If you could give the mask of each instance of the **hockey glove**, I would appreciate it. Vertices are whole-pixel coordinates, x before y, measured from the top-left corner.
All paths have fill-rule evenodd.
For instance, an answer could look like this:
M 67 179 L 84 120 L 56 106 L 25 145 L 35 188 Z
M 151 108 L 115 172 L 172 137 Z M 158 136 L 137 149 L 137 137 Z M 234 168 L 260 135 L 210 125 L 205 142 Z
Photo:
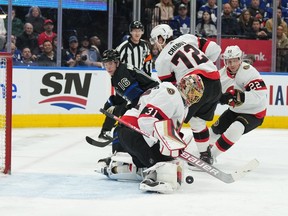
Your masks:
M 114 103 L 115 97 L 115 95 L 111 95 L 108 99 L 107 102 L 112 106 L 113 106 L 115 102 Z
M 115 108 L 115 106 L 112 106 L 108 108 L 107 111 L 108 113 L 113 114 L 113 112 Z
M 223 94 L 222 95 L 219 101 L 221 105 L 226 104 L 228 104 L 230 106 L 235 107 L 239 106 L 243 104 L 245 100 L 245 96 L 244 92 L 241 91 L 237 89 L 233 89 L 235 90 L 230 90 L 230 91 Z

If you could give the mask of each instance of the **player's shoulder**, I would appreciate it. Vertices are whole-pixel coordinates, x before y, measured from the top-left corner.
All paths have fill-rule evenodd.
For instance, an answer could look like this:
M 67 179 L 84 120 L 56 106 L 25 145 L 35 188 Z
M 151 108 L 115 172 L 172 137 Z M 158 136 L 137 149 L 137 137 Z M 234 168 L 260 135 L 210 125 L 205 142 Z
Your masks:
M 136 69 L 132 64 L 128 64 L 127 62 L 126 67 L 126 69 L 131 72 L 132 71 L 136 71 Z
M 222 66 L 222 68 L 218 70 L 220 74 L 220 76 L 223 76 L 228 73 L 226 73 L 227 71 L 227 69 L 225 65 L 223 68 Z
M 181 39 L 179 40 L 192 39 L 197 39 L 197 37 L 195 35 L 191 34 L 185 34 L 178 37 L 179 38 Z
M 261 77 L 261 76 L 257 69 L 251 65 L 247 63 L 243 62 L 240 67 L 238 72 L 237 73 L 237 74 L 240 79 L 247 80 L 257 79 Z
M 249 64 L 245 62 L 241 62 L 243 63 L 241 64 L 239 70 L 240 68 L 240 71 L 246 74 L 248 73 L 253 74 L 259 74 L 258 70 L 256 68 Z
M 168 59 L 172 58 L 171 55 L 168 54 L 170 49 L 171 49 L 171 45 L 169 42 L 162 50 L 156 59 L 156 63 L 157 65 L 160 61 L 161 63 L 161 65 L 159 66 L 164 67 L 167 65 L 168 65 L 167 62 L 165 62 L 167 60 L 168 61 Z M 164 61 L 165 63 L 167 64 L 163 64 Z
M 124 41 L 117 46 L 116 49 L 116 50 L 120 51 L 122 47 L 125 47 L 129 45 L 129 40 L 126 40 Z
M 173 43 L 177 43 L 182 42 L 190 43 L 192 42 L 194 43 L 198 41 L 198 39 L 195 35 L 189 34 L 186 34 L 182 35 L 177 38 L 173 40 Z
M 133 72 L 133 66 L 129 65 L 131 64 L 123 63 L 121 62 L 117 68 L 116 71 L 117 74 L 119 74 L 123 75 L 128 73 L 129 74 L 132 70 Z
M 177 89 L 176 86 L 169 82 L 161 82 L 159 86 L 162 92 L 168 95 L 173 96 L 179 91 Z

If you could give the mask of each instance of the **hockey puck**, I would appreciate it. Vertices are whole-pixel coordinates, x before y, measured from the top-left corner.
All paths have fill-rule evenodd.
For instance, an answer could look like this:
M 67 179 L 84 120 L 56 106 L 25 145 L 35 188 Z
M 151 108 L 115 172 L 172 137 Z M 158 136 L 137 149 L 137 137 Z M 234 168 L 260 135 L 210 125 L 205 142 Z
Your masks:
M 187 176 L 186 179 L 186 183 L 191 184 L 194 182 L 194 178 L 191 176 Z

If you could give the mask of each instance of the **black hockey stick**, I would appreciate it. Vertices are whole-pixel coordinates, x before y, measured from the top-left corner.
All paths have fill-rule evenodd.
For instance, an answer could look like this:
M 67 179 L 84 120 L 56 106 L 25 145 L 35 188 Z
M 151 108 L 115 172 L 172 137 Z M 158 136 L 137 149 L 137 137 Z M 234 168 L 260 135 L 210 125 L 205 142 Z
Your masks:
M 86 136 L 86 141 L 90 144 L 94 146 L 102 148 L 108 145 L 114 141 L 114 138 L 110 140 L 102 142 L 96 140 L 88 136 Z
M 184 150 L 183 149 L 180 153 L 179 157 L 187 162 L 191 163 L 191 164 L 223 182 L 228 183 L 232 183 L 241 178 L 249 171 L 255 168 L 259 165 L 259 163 L 256 159 L 252 160 L 246 164 L 246 165 L 241 168 L 230 174 L 226 173 L 211 165 L 203 161 L 197 157 Z M 100 109 L 100 112 L 124 125 L 141 134 L 153 140 L 157 141 L 157 139 L 151 135 L 144 131 L 125 121 L 110 113 L 103 109 Z

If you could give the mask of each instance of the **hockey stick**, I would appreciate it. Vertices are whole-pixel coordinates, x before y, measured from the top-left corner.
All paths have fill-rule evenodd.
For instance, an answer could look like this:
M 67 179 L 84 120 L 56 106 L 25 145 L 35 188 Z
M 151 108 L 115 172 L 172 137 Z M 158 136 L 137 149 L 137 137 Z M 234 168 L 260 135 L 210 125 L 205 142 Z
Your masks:
M 111 143 L 115 140 L 114 138 L 110 140 L 102 142 L 96 140 L 88 136 L 86 136 L 86 141 L 91 145 L 102 148 L 105 147 Z
M 194 166 L 225 183 L 232 183 L 241 178 L 249 171 L 255 168 L 259 165 L 259 163 L 256 159 L 252 160 L 246 164 L 246 165 L 232 173 L 226 173 L 211 165 L 203 161 L 197 157 L 184 150 L 183 149 L 180 153 L 179 157 L 187 162 L 188 162 L 194 165 Z M 100 112 L 124 125 L 141 134 L 155 141 L 157 141 L 157 139 L 151 135 L 144 131 L 125 121 L 110 113 L 103 109 L 100 109 Z

